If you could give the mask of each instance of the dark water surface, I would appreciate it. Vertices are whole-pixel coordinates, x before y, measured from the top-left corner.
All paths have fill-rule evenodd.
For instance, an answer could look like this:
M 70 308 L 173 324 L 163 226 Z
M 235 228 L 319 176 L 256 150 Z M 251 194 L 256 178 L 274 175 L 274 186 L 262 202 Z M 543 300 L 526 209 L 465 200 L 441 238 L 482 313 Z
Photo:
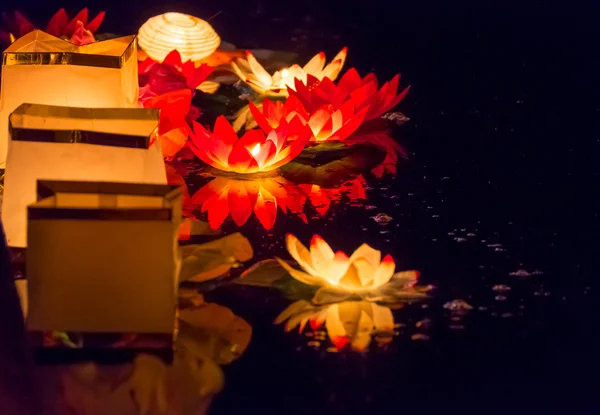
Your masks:
M 435 285 L 432 300 L 393 311 L 398 333 L 390 344 L 379 346 L 373 341 L 367 354 L 349 350 L 327 351 L 331 344 L 309 345 L 311 338 L 296 332 L 286 333 L 272 322 L 291 302 L 276 290 L 225 284 L 205 295 L 208 300 L 229 307 L 253 326 L 253 341 L 240 360 L 225 368 L 226 388 L 213 404 L 213 414 L 254 413 L 261 414 L 390 413 L 417 410 L 423 413 L 549 413 L 598 414 L 598 326 L 598 201 L 600 132 L 598 122 L 598 30 L 595 24 L 598 8 L 593 3 L 543 2 L 303 2 L 293 6 L 278 2 L 257 0 L 241 4 L 231 1 L 196 4 L 147 2 L 87 4 L 92 10 L 107 9 L 104 30 L 122 33 L 134 32 L 147 17 L 166 11 L 181 11 L 206 18 L 223 11 L 211 21 L 223 38 L 241 47 L 297 51 L 304 59 L 323 49 L 330 56 L 345 45 L 350 51 L 347 67 L 355 66 L 363 75 L 372 70 L 384 81 L 400 71 L 403 85 L 413 85 L 408 96 L 397 108 L 411 119 L 394 134 L 408 152 L 408 159 L 399 163 L 396 177 L 366 175 L 366 200 L 351 201 L 345 196 L 330 206 L 326 215 L 308 214 L 308 225 L 294 215 L 279 214 L 274 228 L 267 232 L 254 217 L 239 229 L 229 220 L 223 227 L 227 233 L 238 229 L 253 242 L 257 259 L 287 255 L 282 243 L 285 232 L 293 232 L 306 244 L 315 232 L 348 254 L 364 241 L 394 257 L 399 269 L 421 270 L 421 283 Z M 56 8 L 46 3 L 40 9 L 24 4 L 23 11 L 44 21 Z M 450 310 L 459 298 L 474 307 L 465 314 Z M 383 226 L 372 218 L 383 212 L 393 219 Z M 205 182 L 193 177 L 189 179 L 191 194 Z

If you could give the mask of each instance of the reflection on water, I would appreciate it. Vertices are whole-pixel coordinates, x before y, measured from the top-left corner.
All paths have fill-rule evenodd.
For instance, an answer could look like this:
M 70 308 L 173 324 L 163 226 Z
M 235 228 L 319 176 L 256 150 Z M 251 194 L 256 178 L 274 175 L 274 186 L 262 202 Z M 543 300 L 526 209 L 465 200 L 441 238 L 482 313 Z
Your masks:
M 130 364 L 104 364 L 89 362 L 66 365 L 38 366 L 35 371 L 39 384 L 43 385 L 42 394 L 45 415 L 83 414 L 88 415 L 104 415 L 111 414 L 128 415 L 151 414 L 198 415 L 206 413 L 214 396 L 223 389 L 225 381 L 221 365 L 227 365 L 241 356 L 248 346 L 252 333 L 252 327 L 228 308 L 212 303 L 207 303 L 198 293 L 183 290 L 180 296 L 179 325 L 175 356 L 172 364 L 166 364 L 157 357 L 143 353 L 136 356 Z
M 333 347 L 327 347 L 327 351 L 334 352 L 349 346 L 353 351 L 366 352 L 373 338 L 380 347 L 391 342 L 394 336 L 394 317 L 389 307 L 366 301 L 347 301 L 321 306 L 316 306 L 305 300 L 299 300 L 288 307 L 276 318 L 275 324 L 285 323 L 284 328 L 287 333 L 297 328 L 299 332 L 303 333 L 308 324 L 309 328 L 306 334 L 307 346 L 319 347 L 326 341 L 323 330 L 326 334 Z

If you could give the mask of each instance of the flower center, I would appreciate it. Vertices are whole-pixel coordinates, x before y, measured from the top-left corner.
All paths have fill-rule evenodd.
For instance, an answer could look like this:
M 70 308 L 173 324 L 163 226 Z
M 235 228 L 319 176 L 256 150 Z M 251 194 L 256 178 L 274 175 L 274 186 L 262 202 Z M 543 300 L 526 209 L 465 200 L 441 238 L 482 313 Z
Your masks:
M 249 149 L 250 153 L 254 156 L 256 156 L 259 152 L 261 147 L 259 142 L 251 149 Z

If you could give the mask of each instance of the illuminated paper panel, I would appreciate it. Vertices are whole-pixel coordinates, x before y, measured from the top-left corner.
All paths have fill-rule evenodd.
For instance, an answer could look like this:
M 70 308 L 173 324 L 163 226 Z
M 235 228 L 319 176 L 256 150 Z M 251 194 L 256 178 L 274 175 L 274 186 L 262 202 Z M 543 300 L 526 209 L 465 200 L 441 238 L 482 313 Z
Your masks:
M 11 144 L 6 166 L 4 198 L 2 209 L 2 217 L 9 246 L 22 248 L 27 246 L 26 233 L 26 206 L 36 200 L 36 181 L 40 179 L 56 180 L 103 181 L 167 184 L 164 162 L 159 140 L 155 139 L 159 118 L 159 109 L 92 109 L 23 104 L 10 117 Z
M 179 186 L 118 183 L 38 181 L 38 200 L 28 207 L 28 227 L 27 274 L 29 299 L 28 330 L 45 332 L 52 330 L 92 333 L 173 333 L 174 329 L 179 266 L 178 229 L 181 218 L 181 195 Z
M 20 104 L 29 103 L 94 108 L 129 108 L 138 106 L 138 84 L 136 50 L 136 39 L 135 35 L 78 46 L 39 30 L 35 30 L 15 41 L 3 54 L 2 65 L 0 112 L 0 169 L 5 164 L 8 141 L 8 117 Z

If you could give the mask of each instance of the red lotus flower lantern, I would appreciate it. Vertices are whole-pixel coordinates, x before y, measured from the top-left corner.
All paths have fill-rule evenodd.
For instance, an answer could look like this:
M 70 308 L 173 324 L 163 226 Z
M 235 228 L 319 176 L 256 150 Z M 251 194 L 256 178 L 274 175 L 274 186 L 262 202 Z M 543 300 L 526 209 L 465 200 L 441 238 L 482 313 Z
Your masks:
M 61 8 L 50 20 L 45 30 L 48 34 L 61 38 L 67 38 L 71 39 L 78 29 L 77 22 L 80 22 L 84 29 L 91 34 L 96 33 L 104 18 L 106 12 L 101 12 L 94 18 L 90 22 L 89 17 L 89 12 L 87 8 L 82 9 L 73 19 L 70 19 L 64 8 Z M 13 19 L 11 19 L 4 13 L 2 17 L 3 23 L 8 32 L 0 32 L 0 40 L 9 41 L 14 41 L 14 39 L 21 37 L 35 29 L 35 27 L 24 15 L 15 10 Z
M 368 106 L 356 112 L 354 102 L 350 100 L 345 102 L 338 110 L 331 105 L 327 104 L 310 113 L 305 109 L 301 101 L 295 96 L 290 96 L 285 103 L 278 101 L 274 103 L 266 98 L 263 103 L 261 112 L 251 101 L 249 104 L 250 110 L 259 127 L 267 133 L 278 127 L 282 120 L 289 121 L 292 117 L 297 116 L 311 128 L 313 141 L 321 142 L 325 141 L 344 140 L 358 129 L 368 111 Z
M 190 111 L 192 95 L 192 92 L 188 89 L 182 89 L 151 98 L 143 102 L 144 108 L 159 108 L 161 112 L 158 132 L 163 155 L 166 159 L 170 159 L 185 146 L 191 133 L 191 129 L 188 124 L 186 119 Z
M 378 81 L 374 73 L 362 78 L 353 67 L 345 73 L 337 84 L 327 78 L 320 81 L 312 76 L 308 76 L 306 84 L 297 78 L 294 89 L 288 87 L 290 96 L 296 96 L 302 103 L 307 111 L 312 113 L 326 105 L 330 105 L 335 109 L 340 109 L 351 100 L 356 111 L 368 108 L 365 120 L 370 120 L 380 116 L 394 108 L 406 95 L 410 87 L 405 88 L 400 94 L 397 93 L 401 76 L 397 75 L 391 80 L 378 89 Z
M 252 173 L 272 171 L 287 163 L 299 155 L 311 138 L 311 130 L 297 116 L 288 121 L 282 121 L 279 126 L 267 135 L 259 130 L 252 130 L 245 133 L 240 139 L 231 125 L 222 115 L 216 119 L 213 133 L 209 131 L 194 121 L 194 132 L 191 136 L 191 150 L 203 161 L 211 166 L 224 171 L 247 174 Z
M 270 230 L 274 225 L 279 208 L 285 213 L 297 214 L 305 223 L 307 219 L 303 213 L 306 197 L 298 187 L 282 177 L 268 178 L 253 180 L 234 179 L 223 177 L 217 177 L 199 190 L 193 196 L 187 208 L 195 210 L 200 208 L 202 212 L 208 212 L 208 219 L 211 229 L 218 229 L 230 214 L 237 227 L 245 224 L 253 212 L 265 230 Z
M 180 54 L 176 49 L 168 54 L 164 60 L 160 63 L 149 58 L 138 64 L 138 71 L 140 79 L 140 87 L 149 89 L 157 95 L 174 90 L 184 88 L 195 89 L 203 83 L 213 71 L 212 67 L 205 64 L 196 67 L 192 61 L 183 62 Z

